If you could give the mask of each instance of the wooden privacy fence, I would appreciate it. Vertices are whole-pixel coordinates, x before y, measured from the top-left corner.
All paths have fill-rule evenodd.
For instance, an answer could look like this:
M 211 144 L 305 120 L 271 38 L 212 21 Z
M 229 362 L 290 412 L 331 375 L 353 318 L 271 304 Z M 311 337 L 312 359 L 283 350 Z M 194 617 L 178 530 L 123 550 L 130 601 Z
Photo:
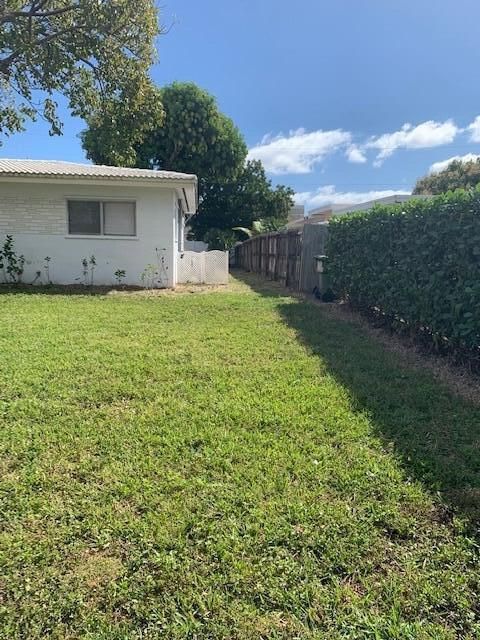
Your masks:
M 281 282 L 287 287 L 297 290 L 311 292 L 318 282 L 318 275 L 316 271 L 314 256 L 325 252 L 325 245 L 327 234 L 327 225 L 320 225 L 306 224 L 302 230 L 283 231 L 271 233 L 254 237 L 235 247 L 235 266 L 261 275 L 267 278 Z
M 302 254 L 300 284 L 300 290 L 306 292 L 311 293 L 319 281 L 315 258 L 316 255 L 325 255 L 326 251 L 326 244 L 328 233 L 328 225 L 322 224 L 307 224 L 303 226 L 302 239 Z
M 301 244 L 301 235 L 296 231 L 270 233 L 254 237 L 235 247 L 235 265 L 249 271 L 260 274 L 267 278 L 279 281 L 288 287 L 298 289 L 300 278 Z

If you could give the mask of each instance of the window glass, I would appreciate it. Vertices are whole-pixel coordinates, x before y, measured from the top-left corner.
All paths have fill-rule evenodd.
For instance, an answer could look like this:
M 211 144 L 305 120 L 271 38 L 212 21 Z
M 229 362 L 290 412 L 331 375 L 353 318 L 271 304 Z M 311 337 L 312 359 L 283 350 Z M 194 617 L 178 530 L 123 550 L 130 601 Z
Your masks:
M 115 235 L 134 236 L 136 232 L 135 225 L 135 204 L 132 202 L 113 202 L 104 202 L 104 229 L 103 231 L 105 235 Z
M 96 201 L 81 201 L 73 200 L 68 202 L 68 221 L 69 233 L 72 234 L 99 235 L 101 232 L 100 209 L 100 203 Z

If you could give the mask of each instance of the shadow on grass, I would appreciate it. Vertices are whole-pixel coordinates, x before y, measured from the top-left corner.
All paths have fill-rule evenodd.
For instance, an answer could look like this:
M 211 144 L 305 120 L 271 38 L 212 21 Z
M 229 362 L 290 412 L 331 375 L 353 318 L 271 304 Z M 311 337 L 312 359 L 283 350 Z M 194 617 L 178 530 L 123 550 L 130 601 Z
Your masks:
M 291 292 L 281 283 L 263 278 L 254 273 L 245 271 L 234 267 L 235 268 L 230 268 L 230 275 L 235 279 L 254 290 L 255 292 L 270 298 L 287 297 L 291 295 Z
M 327 365 L 330 372 L 350 393 L 354 409 L 367 412 L 377 432 L 385 441 L 393 443 L 408 474 L 420 481 L 433 493 L 439 493 L 448 507 L 469 520 L 473 527 L 478 526 L 480 515 L 480 409 L 467 401 L 454 395 L 433 378 L 432 373 L 405 365 L 397 354 L 385 350 L 374 338 L 365 334 L 357 326 L 330 316 L 323 307 L 299 298 L 298 304 L 284 304 L 279 299 L 278 309 L 285 322 L 296 331 L 300 340 Z M 249 274 L 236 273 L 237 277 L 265 296 L 278 296 L 278 287 Z M 284 296 L 289 292 L 283 288 Z

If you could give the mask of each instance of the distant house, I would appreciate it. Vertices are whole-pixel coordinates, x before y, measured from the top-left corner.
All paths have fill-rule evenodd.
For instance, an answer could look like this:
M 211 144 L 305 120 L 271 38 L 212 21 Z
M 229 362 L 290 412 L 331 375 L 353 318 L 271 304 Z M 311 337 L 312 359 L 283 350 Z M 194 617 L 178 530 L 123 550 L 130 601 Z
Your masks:
M 288 219 L 287 225 L 298 221 L 302 221 L 305 216 L 305 205 L 301 204 L 294 204 L 291 208 L 288 214 Z
M 392 204 L 404 202 L 414 198 L 427 198 L 430 196 L 421 195 L 397 194 L 354 204 L 329 204 L 313 209 L 306 213 L 305 217 L 291 220 L 287 223 L 286 228 L 292 230 L 296 229 L 301 230 L 305 224 L 313 224 L 326 223 L 334 216 L 340 215 L 359 210 L 367 210 L 378 204 Z
M 305 224 L 308 224 L 326 222 L 334 214 L 344 209 L 344 205 L 329 204 L 313 210 L 303 215 L 303 217 L 291 220 L 287 223 L 286 228 L 291 230 L 298 229 L 302 229 Z
M 376 205 L 385 205 L 405 202 L 413 198 L 423 198 L 429 196 L 422 196 L 407 194 L 399 194 L 388 196 L 354 204 L 340 204 L 328 205 L 311 210 L 308 214 L 308 222 L 326 222 L 334 215 L 340 215 L 355 211 L 370 209 Z
M 185 219 L 197 209 L 197 176 L 182 173 L 49 161 L 0 159 L 0 247 L 6 234 L 13 236 L 17 253 L 25 256 L 24 281 L 45 280 L 45 258 L 49 257 L 49 279 L 55 283 L 69 284 L 82 281 L 82 260 L 95 257 L 94 276 L 95 284 L 109 285 L 115 282 L 115 270 L 124 270 L 126 284 L 141 285 L 146 271 L 156 271 L 154 286 L 173 287 L 177 282 L 178 256 L 183 250 Z

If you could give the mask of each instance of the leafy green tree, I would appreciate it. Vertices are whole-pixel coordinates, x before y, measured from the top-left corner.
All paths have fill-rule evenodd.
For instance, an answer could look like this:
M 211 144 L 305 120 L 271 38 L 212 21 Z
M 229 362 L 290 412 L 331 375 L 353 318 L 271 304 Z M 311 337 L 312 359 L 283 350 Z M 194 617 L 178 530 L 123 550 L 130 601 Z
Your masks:
M 85 118 L 91 113 L 101 110 L 103 104 L 116 96 L 118 103 L 137 112 L 139 99 L 150 94 L 147 71 L 155 56 L 154 40 L 159 31 L 157 13 L 154 0 L 6 0 L 0 0 L 0 135 L 6 136 L 24 129 L 26 119 L 36 119 L 39 115 L 49 122 L 51 135 L 61 133 L 61 123 L 58 117 L 54 94 L 58 92 L 66 96 L 73 114 Z
M 81 133 L 82 144 L 87 153 L 87 157 L 96 163 L 117 166 L 134 166 L 142 168 L 151 168 L 152 164 L 147 157 L 139 157 L 138 148 L 163 125 L 164 119 L 164 112 L 161 99 L 160 90 L 143 77 L 135 78 L 118 92 L 116 96 L 103 101 L 101 107 L 88 117 L 89 127 Z
M 238 173 L 246 158 L 247 148 L 240 133 L 231 120 L 219 110 L 215 98 L 194 84 L 176 82 L 156 91 L 157 104 L 162 105 L 165 117 L 157 120 L 155 126 L 151 126 L 157 116 L 155 109 L 155 96 L 151 99 L 150 107 L 136 114 L 137 121 L 147 123 L 140 135 L 135 147 L 136 155 L 128 164 L 139 167 L 147 167 L 193 173 L 199 177 L 199 188 L 201 196 L 206 184 L 215 181 L 222 181 Z M 124 137 L 131 123 L 120 122 L 112 123 L 109 113 L 101 112 L 87 119 L 88 128 L 81 136 L 88 157 L 96 163 L 117 164 L 120 157 L 124 156 Z
M 204 184 L 227 179 L 236 175 L 243 164 L 247 154 L 247 148 L 240 132 L 231 119 L 220 111 L 214 97 L 193 83 L 182 83 L 176 82 L 161 89 L 160 95 L 165 113 L 165 121 L 163 126 L 157 128 L 154 135 L 147 139 L 139 149 L 139 158 L 142 163 L 147 160 L 154 167 L 194 173 L 198 175 L 200 183 L 200 191 L 203 192 Z
M 214 182 L 207 185 L 198 215 L 193 218 L 190 224 L 194 237 L 203 239 L 208 242 L 211 248 L 216 234 L 231 246 L 240 237 L 234 230 L 247 229 L 253 229 L 261 225 L 263 231 L 272 231 L 286 223 L 289 210 L 293 203 L 293 191 L 290 187 L 280 186 L 272 188 L 271 181 L 267 179 L 262 163 L 258 161 L 248 161 L 236 177 L 222 183 Z M 220 230 L 227 233 L 219 234 Z
M 231 229 L 224 230 L 216 228 L 211 228 L 203 235 L 203 240 L 208 246 L 209 250 L 217 250 L 224 251 L 229 249 L 234 246 L 238 239 L 236 232 Z
M 480 183 L 480 159 L 468 162 L 453 161 L 442 171 L 428 175 L 418 180 L 412 194 L 419 195 L 424 194 L 431 195 L 435 195 L 455 190 L 459 188 L 464 189 L 472 188 Z
M 252 222 L 252 226 L 250 228 L 246 227 L 233 227 L 233 231 L 238 232 L 247 238 L 251 238 L 255 236 L 274 231 L 284 225 L 276 221 L 268 219 L 264 220 L 260 219 Z
M 232 121 L 220 111 L 214 97 L 194 84 L 174 82 L 150 95 L 150 108 L 136 112 L 129 110 L 130 120 L 115 117 L 117 110 L 122 113 L 117 99 L 112 100 L 109 111 L 98 112 L 87 118 L 88 127 L 82 134 L 82 141 L 88 157 L 97 163 L 153 168 L 195 173 L 199 180 L 199 212 L 191 221 L 191 233 L 195 238 L 207 241 L 211 248 L 224 248 L 232 245 L 238 238 L 232 227 L 251 227 L 253 222 L 261 219 L 265 225 L 285 223 L 292 200 L 293 191 L 285 186 L 273 189 L 260 162 L 246 162 L 247 148 L 241 134 Z M 160 116 L 156 110 L 159 106 L 163 110 Z

